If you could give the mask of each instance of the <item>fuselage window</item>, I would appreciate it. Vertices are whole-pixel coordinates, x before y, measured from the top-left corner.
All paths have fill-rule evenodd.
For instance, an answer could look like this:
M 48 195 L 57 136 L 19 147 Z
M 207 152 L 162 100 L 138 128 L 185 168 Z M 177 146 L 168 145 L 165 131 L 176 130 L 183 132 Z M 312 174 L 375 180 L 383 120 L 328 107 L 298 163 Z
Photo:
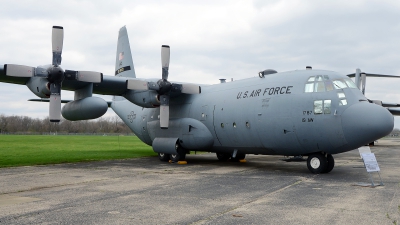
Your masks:
M 314 114 L 322 114 L 323 112 L 323 101 L 321 100 L 315 100 L 314 103 Z
M 314 114 L 330 114 L 331 112 L 331 100 L 315 100 L 314 103 Z
M 330 114 L 331 112 L 331 100 L 324 100 L 324 114 Z

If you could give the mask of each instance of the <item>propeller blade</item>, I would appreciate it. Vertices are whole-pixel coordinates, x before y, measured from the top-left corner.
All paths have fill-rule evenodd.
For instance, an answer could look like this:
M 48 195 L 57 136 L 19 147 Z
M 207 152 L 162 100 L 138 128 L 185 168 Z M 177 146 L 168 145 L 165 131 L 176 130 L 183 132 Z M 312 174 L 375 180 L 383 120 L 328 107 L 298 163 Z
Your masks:
M 355 83 L 358 88 L 361 89 L 360 83 L 362 82 L 360 82 L 361 78 L 360 77 L 361 71 L 358 67 L 356 70 L 355 77 Z
M 35 73 L 35 68 L 33 67 L 21 65 L 11 64 L 5 64 L 4 67 L 5 73 L 7 76 L 20 77 L 33 77 Z
M 61 88 L 61 84 L 53 83 L 51 83 L 50 86 L 50 90 L 51 92 L 50 97 L 49 110 L 49 114 L 50 122 L 59 122 L 61 118 L 61 92 L 60 94 Z
M 160 125 L 161 129 L 168 129 L 169 121 L 169 96 L 167 95 L 164 95 L 160 96 Z
M 57 66 L 61 64 L 61 57 L 63 46 L 63 42 L 64 34 L 63 27 L 59 26 L 53 26 L 52 33 L 52 45 L 53 59 L 53 63 L 51 63 L 55 66 Z
M 361 89 L 360 89 L 364 96 L 365 94 L 366 79 L 366 74 L 362 72 L 360 75 L 362 76 L 360 76 L 361 82 Z
M 129 79 L 125 82 L 127 82 L 127 89 L 134 90 L 146 90 L 150 89 L 148 87 L 147 81 L 140 80 L 134 79 Z
M 193 84 L 182 84 L 182 91 L 181 91 L 182 93 L 191 94 L 200 94 L 201 92 L 201 87 L 197 85 Z
M 161 53 L 162 69 L 162 79 L 164 80 L 168 80 L 168 74 L 170 59 L 170 47 L 167 45 L 162 45 Z
M 148 82 L 147 84 L 149 89 L 152 90 L 158 91 L 160 88 L 158 84 L 159 83 L 153 82 Z
M 75 80 L 84 82 L 101 83 L 103 79 L 103 74 L 98 72 L 86 71 L 79 71 L 69 70 L 65 70 L 64 75 L 65 75 L 65 79 L 70 80 Z
M 99 72 L 85 71 L 78 71 L 77 79 L 78 81 L 87 82 L 97 83 L 101 83 L 103 79 L 103 74 Z

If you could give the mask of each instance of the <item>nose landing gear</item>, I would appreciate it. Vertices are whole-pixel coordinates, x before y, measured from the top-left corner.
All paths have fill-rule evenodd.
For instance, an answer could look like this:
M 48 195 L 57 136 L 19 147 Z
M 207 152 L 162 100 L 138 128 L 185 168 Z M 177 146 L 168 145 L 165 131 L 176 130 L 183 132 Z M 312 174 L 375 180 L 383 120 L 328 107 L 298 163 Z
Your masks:
M 315 174 L 324 173 L 329 173 L 334 167 L 334 159 L 332 155 L 330 154 L 314 153 L 310 155 L 309 154 L 307 161 L 307 166 L 310 171 L 311 172 Z

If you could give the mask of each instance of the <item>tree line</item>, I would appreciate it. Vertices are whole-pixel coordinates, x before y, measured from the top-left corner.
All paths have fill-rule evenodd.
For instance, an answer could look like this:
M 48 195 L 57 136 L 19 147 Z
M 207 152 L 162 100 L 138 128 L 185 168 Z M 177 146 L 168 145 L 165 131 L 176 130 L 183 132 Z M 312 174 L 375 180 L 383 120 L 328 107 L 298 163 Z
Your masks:
M 74 121 L 70 121 L 63 119 L 58 123 L 50 122 L 48 117 L 43 119 L 33 118 L 26 116 L 15 116 L 17 115 L 8 116 L 1 114 L 0 117 L 0 134 L 15 134 L 19 133 L 28 134 L 74 134 L 78 133 L 95 134 L 113 134 L 111 133 L 119 134 L 132 134 L 132 132 L 129 128 L 118 116 L 110 117 L 102 117 L 98 119 L 94 120 Z

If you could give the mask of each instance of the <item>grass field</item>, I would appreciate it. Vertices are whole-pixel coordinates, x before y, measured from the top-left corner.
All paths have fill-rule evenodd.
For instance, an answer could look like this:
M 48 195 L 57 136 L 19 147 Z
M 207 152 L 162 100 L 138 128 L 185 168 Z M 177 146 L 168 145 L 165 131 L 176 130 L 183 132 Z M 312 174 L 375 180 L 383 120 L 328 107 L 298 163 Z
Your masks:
M 143 143 L 135 136 L 69 136 L 33 135 L 0 135 L 0 167 L 8 167 L 34 165 L 56 164 L 61 163 L 82 162 L 115 159 L 120 159 L 141 157 L 148 156 L 156 156 L 151 147 Z

